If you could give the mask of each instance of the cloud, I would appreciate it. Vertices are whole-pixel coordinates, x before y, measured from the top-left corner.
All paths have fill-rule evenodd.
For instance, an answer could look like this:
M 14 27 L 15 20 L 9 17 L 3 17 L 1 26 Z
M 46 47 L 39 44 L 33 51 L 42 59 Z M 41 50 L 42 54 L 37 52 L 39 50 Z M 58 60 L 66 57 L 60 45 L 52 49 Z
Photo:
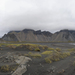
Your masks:
M 43 30 L 47 30 L 53 32 L 58 31 L 56 30 L 67 29 L 75 29 L 75 3 L 74 5 L 75 1 L 75 0 L 0 0 L 0 36 L 1 36 L 5 33 L 6 33 L 11 30 L 21 30 L 25 28 L 30 28 L 36 30 L 40 29 Z

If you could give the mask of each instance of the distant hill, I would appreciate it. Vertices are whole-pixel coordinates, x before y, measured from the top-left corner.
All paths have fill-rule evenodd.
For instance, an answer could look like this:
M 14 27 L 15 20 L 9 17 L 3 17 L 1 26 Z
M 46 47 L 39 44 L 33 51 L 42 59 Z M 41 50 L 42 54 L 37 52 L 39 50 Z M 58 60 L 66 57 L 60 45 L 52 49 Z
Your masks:
M 8 41 L 18 41 L 22 42 L 20 41 L 34 42 L 58 42 L 63 41 L 61 42 L 66 41 L 64 42 L 69 41 L 75 41 L 75 30 L 62 30 L 53 34 L 52 33 L 48 31 L 44 31 L 42 32 L 41 30 L 35 31 L 31 29 L 25 29 L 21 31 L 11 31 L 7 33 L 9 34 L 5 34 L 2 38 L 3 40 Z

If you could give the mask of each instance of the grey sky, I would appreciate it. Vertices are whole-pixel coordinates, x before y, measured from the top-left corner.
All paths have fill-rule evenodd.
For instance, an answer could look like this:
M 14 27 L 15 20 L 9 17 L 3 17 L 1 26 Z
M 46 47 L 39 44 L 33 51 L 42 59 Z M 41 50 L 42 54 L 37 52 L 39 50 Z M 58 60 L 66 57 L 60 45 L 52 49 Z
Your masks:
M 1 36 L 11 30 L 21 30 L 25 28 L 31 28 L 29 29 L 40 30 L 38 29 L 50 31 L 52 32 L 63 29 L 71 29 L 75 30 L 75 0 L 0 0 L 0 36 Z

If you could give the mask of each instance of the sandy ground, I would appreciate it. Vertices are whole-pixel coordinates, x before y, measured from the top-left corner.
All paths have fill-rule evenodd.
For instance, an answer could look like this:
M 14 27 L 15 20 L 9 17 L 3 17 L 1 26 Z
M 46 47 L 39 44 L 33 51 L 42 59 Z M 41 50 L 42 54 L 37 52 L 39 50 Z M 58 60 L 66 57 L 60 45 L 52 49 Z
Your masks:
M 68 57 L 63 60 L 57 61 L 58 62 L 54 62 L 51 64 L 44 63 L 46 62 L 42 59 L 44 58 L 36 59 L 35 58 L 32 60 L 33 61 L 28 64 L 31 65 L 27 67 L 27 72 L 22 75 L 61 75 L 61 74 L 59 73 L 63 73 L 63 74 L 62 75 L 75 75 L 74 71 L 75 67 L 73 66 L 72 65 L 73 61 L 75 60 L 74 55 L 75 57 L 75 54 L 72 55 Z M 64 70 L 65 72 L 64 73 L 63 72 Z M 39 60 L 39 61 L 38 62 L 38 60 Z M 54 71 L 54 72 L 53 73 L 53 71 Z
M 74 56 L 75 58 L 75 53 L 72 53 L 71 56 L 68 57 L 62 60 L 55 62 L 54 62 L 50 64 L 46 63 L 44 59 L 44 56 L 43 56 L 40 58 L 32 58 L 31 56 L 32 61 L 30 61 L 27 65 L 26 63 L 27 69 L 27 71 L 25 72 L 25 70 L 22 72 L 24 72 L 23 75 L 75 75 L 75 66 L 73 66 L 73 63 L 75 60 Z M 62 52 L 67 52 L 67 49 L 75 48 L 75 45 L 72 45 L 68 43 L 33 43 L 36 44 L 46 45 L 52 48 L 61 48 L 62 50 Z M 0 48 L 1 49 L 3 50 L 0 50 L 0 56 L 4 56 L 7 54 L 5 53 L 11 52 L 9 53 L 14 52 L 14 54 L 17 54 L 15 55 L 20 54 L 24 54 L 30 52 L 28 51 L 21 50 L 17 51 L 19 50 L 15 50 L 5 47 L 6 48 L 2 47 L 3 48 Z M 5 73 L 0 73 L 0 75 L 12 75 L 10 73 L 4 74 Z M 1 62 L 0 65 L 1 65 L 5 64 Z M 24 66 L 25 60 L 24 63 L 22 63 Z M 11 64 L 13 64 L 12 62 Z
M 73 53 L 74 54 L 70 54 L 72 55 L 62 60 L 55 62 L 54 62 L 50 64 L 49 64 L 44 61 L 44 57 L 36 59 L 34 58 L 32 58 L 32 62 L 29 63 L 30 66 L 27 67 L 27 69 L 26 73 L 22 74 L 25 75 L 75 75 L 75 66 L 73 66 L 73 62 L 75 61 L 75 57 L 74 59 L 75 54 Z M 75 48 L 75 46 L 73 45 L 71 45 L 67 43 L 63 44 L 65 43 L 52 43 L 48 44 L 50 43 L 43 44 L 45 43 L 41 43 L 41 45 L 46 45 L 50 47 L 57 48 L 61 48 L 63 52 L 66 52 L 68 50 L 66 49 Z

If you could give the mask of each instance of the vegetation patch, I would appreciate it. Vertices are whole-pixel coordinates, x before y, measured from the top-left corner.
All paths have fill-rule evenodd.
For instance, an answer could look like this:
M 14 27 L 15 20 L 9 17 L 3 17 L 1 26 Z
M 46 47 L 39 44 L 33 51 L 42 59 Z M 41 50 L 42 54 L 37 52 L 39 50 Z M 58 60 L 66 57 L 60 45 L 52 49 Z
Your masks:
M 55 61 L 60 61 L 58 60 L 63 59 L 67 57 L 68 56 L 70 56 L 70 53 L 68 52 L 64 53 L 58 52 L 56 52 L 52 54 L 45 58 L 45 60 L 47 63 L 51 63 Z
M 26 50 L 30 50 L 33 51 L 31 50 L 35 51 L 46 50 L 48 49 L 48 46 L 46 46 L 35 44 L 23 44 L 21 45 L 16 47 L 15 49 L 21 49 Z
M 48 63 L 52 63 L 52 60 L 47 57 L 46 59 L 45 57 L 45 61 Z
M 73 49 L 69 49 L 70 52 L 75 52 L 75 48 L 71 48 Z
M 40 49 L 38 48 L 36 48 L 35 51 L 40 51 Z
M 48 50 L 55 50 L 60 52 L 62 50 L 59 48 L 55 48 L 57 49 L 52 48 L 48 48 Z
M 55 50 L 60 52 L 62 50 L 60 48 L 56 48 Z
M 38 53 L 34 53 L 30 52 L 27 54 L 24 55 L 26 56 L 35 57 L 39 57 L 37 58 L 42 57 L 42 55 Z
M 0 67 L 0 72 L 6 73 L 7 72 L 15 71 L 17 69 L 18 65 L 14 66 L 5 65 Z
M 52 51 L 45 51 L 42 53 L 40 54 L 48 55 L 52 53 Z
M 48 50 L 56 50 L 53 48 L 48 48 Z
M 73 63 L 73 66 L 75 66 L 75 60 Z

